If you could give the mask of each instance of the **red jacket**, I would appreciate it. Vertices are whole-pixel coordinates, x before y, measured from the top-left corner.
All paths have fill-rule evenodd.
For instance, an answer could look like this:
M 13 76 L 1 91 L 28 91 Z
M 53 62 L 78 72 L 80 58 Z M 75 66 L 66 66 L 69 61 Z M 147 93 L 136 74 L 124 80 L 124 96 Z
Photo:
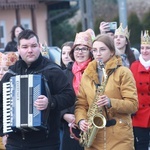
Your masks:
M 131 68 L 130 68 L 133 73 L 134 77 L 136 81 L 137 90 L 138 96 L 139 106 L 138 110 L 135 115 L 134 115 L 132 119 L 133 121 L 133 126 L 136 127 L 143 127 L 145 128 L 150 127 L 150 67 L 147 71 L 145 68 L 140 62 L 141 61 L 137 61 L 133 63 L 132 62 Z

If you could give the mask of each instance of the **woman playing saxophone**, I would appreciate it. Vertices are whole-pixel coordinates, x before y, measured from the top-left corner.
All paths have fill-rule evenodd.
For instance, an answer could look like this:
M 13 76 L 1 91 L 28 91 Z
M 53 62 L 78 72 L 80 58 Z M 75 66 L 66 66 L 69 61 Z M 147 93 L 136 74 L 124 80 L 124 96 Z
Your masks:
M 93 42 L 93 47 L 92 52 L 95 60 L 91 61 L 83 74 L 80 85 L 75 109 L 75 114 L 76 122 L 81 130 L 82 131 L 80 140 L 82 145 L 85 147 L 85 150 L 134 150 L 134 142 L 132 126 L 131 118 L 131 114 L 136 112 L 138 107 L 137 94 L 135 83 L 135 81 L 131 72 L 127 67 L 122 66 L 122 62 L 120 56 L 115 55 L 115 50 L 113 40 L 109 36 L 105 35 L 98 35 Z M 95 125 L 95 116 L 90 112 L 94 111 L 94 114 L 97 114 L 96 118 L 102 118 L 102 127 Z M 106 80 L 104 79 L 105 73 L 99 63 L 99 59 L 103 62 L 107 77 Z M 103 117 L 97 117 L 99 113 Z M 94 130 L 90 131 L 93 126 Z M 100 89 L 100 92 L 96 92 Z M 87 141 L 90 139 L 92 141 Z M 89 145 L 86 143 L 90 143 Z

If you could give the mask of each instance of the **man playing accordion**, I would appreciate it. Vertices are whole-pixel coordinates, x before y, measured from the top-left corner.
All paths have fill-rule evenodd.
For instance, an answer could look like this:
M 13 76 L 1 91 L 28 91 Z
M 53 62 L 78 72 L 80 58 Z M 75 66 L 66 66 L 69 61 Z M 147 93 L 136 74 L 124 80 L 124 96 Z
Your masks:
M 18 39 L 18 52 L 20 59 L 13 65 L 9 67 L 9 71 L 5 74 L 1 81 L 0 96 L 0 135 L 4 137 L 3 128 L 3 90 L 2 92 L 3 83 L 10 81 L 10 78 L 15 75 L 28 75 L 40 73 L 46 79 L 46 83 L 50 92 L 50 96 L 46 95 L 39 95 L 33 104 L 33 107 L 42 112 L 49 109 L 48 113 L 47 124 L 46 129 L 42 130 L 25 130 L 21 129 L 10 132 L 7 136 L 7 142 L 5 146 L 7 150 L 46 150 L 59 150 L 59 143 L 60 143 L 59 139 L 60 111 L 64 109 L 73 105 L 75 100 L 75 95 L 73 91 L 68 82 L 67 78 L 58 65 L 57 65 L 41 55 L 40 50 L 39 37 L 31 30 L 24 30 L 19 34 Z M 26 92 L 24 90 L 22 93 Z

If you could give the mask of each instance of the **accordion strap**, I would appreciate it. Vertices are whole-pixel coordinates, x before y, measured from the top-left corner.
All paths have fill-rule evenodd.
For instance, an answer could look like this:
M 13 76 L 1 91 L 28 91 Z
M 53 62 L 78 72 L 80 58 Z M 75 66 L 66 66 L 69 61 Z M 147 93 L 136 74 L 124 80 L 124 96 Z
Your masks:
M 47 81 L 46 77 L 42 74 L 43 71 L 53 68 L 53 65 L 49 65 L 47 66 L 42 69 L 38 71 L 34 72 L 34 74 L 38 74 L 41 73 L 43 78 L 46 92 L 49 102 L 49 106 L 48 104 L 49 108 L 49 109 L 53 109 L 54 107 L 54 102 L 52 100 L 51 94 Z M 59 68 L 60 70 L 60 67 L 58 66 L 54 66 L 55 68 Z
M 54 108 L 54 102 L 53 104 L 51 94 L 47 81 L 47 79 L 43 76 L 44 83 L 47 96 L 49 102 L 46 110 L 45 111 L 44 119 L 45 117 L 44 121 L 45 119 L 45 125 L 47 125 L 48 120 L 50 112 L 51 111 L 49 110 Z
M 47 79 L 43 76 L 45 88 L 48 99 L 49 100 L 49 104 L 50 108 L 54 108 L 54 102 L 53 104 L 51 94 L 47 81 Z
M 44 114 L 45 121 L 45 125 L 47 125 L 48 120 L 51 108 L 52 109 L 54 109 L 55 105 L 53 101 L 52 100 L 51 92 L 49 87 L 47 81 L 46 77 L 43 75 L 42 76 L 44 81 L 44 85 L 45 87 L 46 93 L 49 103 L 47 109 L 45 111 L 45 116 Z M 44 72 L 43 71 L 53 68 L 53 65 L 49 65 L 40 70 L 36 72 L 33 73 L 37 74 Z M 59 66 L 55 66 L 55 68 L 61 68 Z

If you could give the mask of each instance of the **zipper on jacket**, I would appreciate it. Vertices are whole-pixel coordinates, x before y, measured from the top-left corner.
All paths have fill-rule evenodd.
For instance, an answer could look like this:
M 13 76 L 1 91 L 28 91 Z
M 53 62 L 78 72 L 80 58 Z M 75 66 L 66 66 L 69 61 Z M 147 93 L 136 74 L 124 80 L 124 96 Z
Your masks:
M 24 139 L 25 141 L 25 135 L 24 131 L 21 131 L 23 141 Z
M 47 127 L 46 132 L 46 137 L 47 139 L 49 135 L 49 131 Z
M 25 69 L 25 73 L 27 74 L 28 70 L 29 69 Z

